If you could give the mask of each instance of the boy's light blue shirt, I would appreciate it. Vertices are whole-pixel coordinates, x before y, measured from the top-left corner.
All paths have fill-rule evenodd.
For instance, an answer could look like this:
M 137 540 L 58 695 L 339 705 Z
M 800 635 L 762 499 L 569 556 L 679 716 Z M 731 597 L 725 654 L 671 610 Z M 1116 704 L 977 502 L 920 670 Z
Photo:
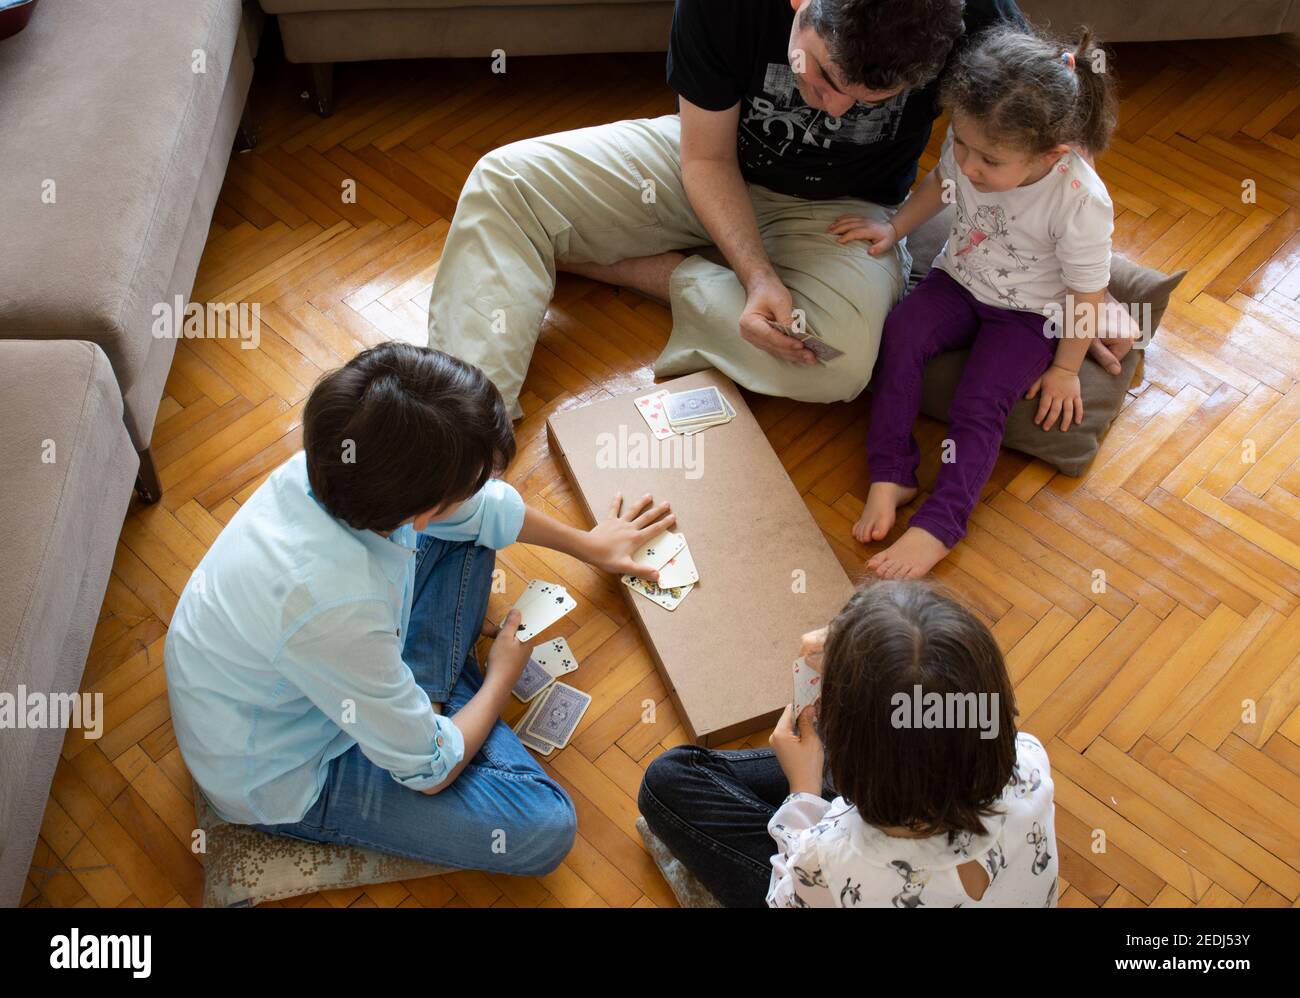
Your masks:
M 354 529 L 327 513 L 311 492 L 301 451 L 274 472 L 233 517 L 196 569 L 177 604 L 164 647 L 173 727 L 190 772 L 220 815 L 231 822 L 272 824 L 299 821 L 321 792 L 330 761 L 357 744 L 368 758 L 414 792 L 440 784 L 464 756 L 464 740 L 455 725 L 435 712 L 401 656 L 412 608 L 417 533 L 407 524 L 388 537 Z M 494 479 L 449 518 L 429 524 L 425 534 L 498 549 L 515 542 L 524 521 L 524 504 L 517 490 Z

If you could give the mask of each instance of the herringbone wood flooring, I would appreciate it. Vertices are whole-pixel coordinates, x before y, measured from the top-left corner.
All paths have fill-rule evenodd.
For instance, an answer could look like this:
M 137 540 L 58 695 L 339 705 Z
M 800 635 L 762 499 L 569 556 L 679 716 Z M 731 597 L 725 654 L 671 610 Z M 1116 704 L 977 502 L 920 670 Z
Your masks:
M 1099 166 L 1117 205 L 1117 248 L 1151 267 L 1190 269 L 1147 356 L 1146 368 L 1088 476 L 1072 481 L 1016 453 L 1003 453 L 968 536 L 936 574 L 983 615 L 1008 653 L 1024 727 L 1048 745 L 1055 772 L 1064 906 L 1294 905 L 1300 895 L 1300 328 L 1300 61 L 1278 39 L 1119 47 L 1123 127 Z M 659 55 L 514 60 L 503 77 L 478 60 L 341 66 L 336 116 L 319 121 L 299 103 L 293 70 L 264 53 L 254 90 L 261 144 L 231 159 L 193 299 L 262 303 L 261 349 L 213 340 L 180 343 L 153 441 L 166 493 L 158 506 L 130 509 L 84 681 L 106 695 L 107 733 L 97 742 L 70 736 L 59 765 L 24 901 L 36 905 L 197 905 L 203 869 L 189 848 L 193 817 L 189 781 L 169 723 L 161 651 L 168 620 L 191 569 L 241 502 L 299 445 L 300 409 L 314 379 L 366 346 L 394 336 L 424 343 L 428 293 L 460 185 L 481 153 L 517 138 L 673 109 Z M 566 557 L 517 545 L 500 554 L 513 592 L 532 575 L 563 580 L 580 604 L 561 626 L 583 664 L 572 680 L 595 697 L 574 743 L 546 764 L 577 802 L 581 835 L 563 867 L 539 880 L 470 873 L 319 894 L 282 903 L 313 906 L 670 905 L 674 902 L 634 833 L 636 789 L 645 765 L 684 734 L 613 582 Z M 524 389 L 519 455 L 507 475 L 530 503 L 577 524 L 581 514 L 544 438 L 547 413 L 647 385 L 671 317 L 654 303 L 589 282 L 563 278 Z M 863 458 L 866 400 L 827 408 L 753 396 L 751 406 L 847 571 L 857 576 L 868 552 L 848 534 L 867 487 Z M 923 481 L 931 481 L 943 427 L 925 421 Z M 357 180 L 357 204 L 340 203 L 343 179 Z M 655 724 L 639 723 L 644 698 L 658 701 Z M 1242 722 L 1244 699 L 1258 704 L 1254 723 Z M 1091 591 L 1096 568 L 1106 571 L 1106 592 Z M 1245 179 L 1255 181 L 1255 203 L 1241 199 Z M 1096 829 L 1105 830 L 1106 851 L 1093 852 Z

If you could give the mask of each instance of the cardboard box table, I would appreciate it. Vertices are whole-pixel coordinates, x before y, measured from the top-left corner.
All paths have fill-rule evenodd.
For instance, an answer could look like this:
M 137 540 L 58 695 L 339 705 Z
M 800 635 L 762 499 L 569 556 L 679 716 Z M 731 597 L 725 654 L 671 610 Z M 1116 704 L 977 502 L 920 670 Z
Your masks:
M 551 448 L 562 460 L 591 521 L 605 514 L 615 492 L 634 499 L 647 493 L 671 503 L 700 575 L 700 582 L 673 612 L 666 610 L 620 584 L 689 736 L 698 744 L 715 746 L 772 725 L 793 696 L 791 667 L 803 633 L 825 625 L 844 605 L 854 589 L 734 383 L 716 371 L 706 371 L 551 416 L 547 423 Z M 715 385 L 737 412 L 731 423 L 657 442 L 639 413 L 633 399 L 664 388 L 672 392 Z

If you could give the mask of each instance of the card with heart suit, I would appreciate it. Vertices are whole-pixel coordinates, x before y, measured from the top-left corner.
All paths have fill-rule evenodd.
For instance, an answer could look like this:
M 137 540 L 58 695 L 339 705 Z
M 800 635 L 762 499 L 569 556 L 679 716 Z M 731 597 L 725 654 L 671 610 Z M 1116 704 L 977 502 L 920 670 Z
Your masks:
M 556 679 L 578 669 L 578 663 L 567 641 L 563 636 L 540 644 L 533 649 L 532 661 L 536 663 L 552 677 Z
M 797 734 L 799 725 L 799 718 L 805 708 L 819 700 L 821 692 L 821 673 L 808 664 L 805 658 L 801 656 L 793 662 L 794 698 L 794 726 Z
M 547 757 L 555 750 L 555 746 L 543 740 L 527 734 L 525 727 L 533 717 L 544 698 L 539 698 L 534 700 L 529 708 L 513 729 L 520 741 L 528 748 L 539 753 L 542 757 Z
M 662 607 L 670 611 L 675 609 L 681 603 L 694 587 L 693 584 L 680 587 L 665 589 L 652 582 L 648 582 L 631 575 L 625 575 L 620 578 L 624 585 Z
M 576 608 L 577 604 L 561 585 L 538 580 L 533 580 L 513 608 L 520 611 L 522 618 L 518 631 L 518 640 L 526 642 Z
M 698 582 L 700 577 L 688 545 L 684 547 L 659 569 L 658 586 L 662 589 L 669 589 L 686 586 Z
M 565 748 L 579 722 L 592 700 L 591 696 L 564 683 L 556 682 L 548 690 L 522 728 L 522 733 L 552 744 L 557 748 Z
M 680 551 L 686 546 L 686 540 L 682 534 L 666 529 L 632 554 L 632 561 L 639 565 L 647 565 L 654 569 L 660 569 Z
M 674 431 L 669 424 L 664 409 L 664 399 L 670 394 L 666 388 L 635 400 L 635 405 L 655 437 L 659 439 L 665 439 L 674 435 Z

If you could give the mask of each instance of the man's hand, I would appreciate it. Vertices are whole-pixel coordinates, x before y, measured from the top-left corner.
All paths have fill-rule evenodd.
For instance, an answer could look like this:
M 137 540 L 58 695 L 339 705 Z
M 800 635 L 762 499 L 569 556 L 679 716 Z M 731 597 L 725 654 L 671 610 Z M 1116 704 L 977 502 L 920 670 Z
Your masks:
M 670 512 L 670 506 L 667 501 L 654 506 L 652 496 L 646 495 L 623 510 L 623 498 L 621 493 L 616 495 L 611 505 L 608 517 L 587 533 L 585 560 L 596 567 L 615 574 L 631 574 L 647 581 L 657 581 L 658 571 L 646 565 L 639 565 L 632 560 L 632 554 L 660 533 L 675 525 L 675 515 Z
M 791 294 L 778 278 L 773 275 L 756 281 L 749 287 L 745 308 L 740 320 L 740 335 L 744 340 L 782 360 L 793 363 L 814 364 L 818 361 L 814 353 L 797 340 L 774 329 L 768 324 L 768 320 L 789 326 L 793 322 Z
M 486 673 L 495 680 L 500 676 L 502 681 L 508 688 L 512 688 L 522 672 L 531 654 L 532 646 L 518 640 L 518 629 L 522 619 L 521 613 L 516 609 L 512 609 L 508 614 L 503 626 L 498 630 L 486 660 Z
M 853 241 L 866 241 L 870 243 L 869 255 L 877 256 L 893 248 L 898 243 L 898 235 L 893 224 L 859 216 L 846 215 L 839 218 L 829 227 L 829 232 L 838 236 L 837 243 L 843 244 Z
M 815 729 L 816 704 L 806 707 L 799 718 L 800 735 L 794 732 L 794 707 L 791 703 L 786 708 L 768 740 L 787 780 L 790 793 L 804 792 L 821 796 L 825 763 L 824 748 Z
M 1044 431 L 1052 429 L 1059 415 L 1061 419 L 1060 430 L 1067 431 L 1073 418 L 1074 426 L 1082 422 L 1083 410 L 1080 381 L 1077 373 L 1054 365 L 1030 388 L 1025 398 L 1032 399 L 1041 392 L 1040 404 L 1035 417 L 1035 425 L 1041 425 Z

